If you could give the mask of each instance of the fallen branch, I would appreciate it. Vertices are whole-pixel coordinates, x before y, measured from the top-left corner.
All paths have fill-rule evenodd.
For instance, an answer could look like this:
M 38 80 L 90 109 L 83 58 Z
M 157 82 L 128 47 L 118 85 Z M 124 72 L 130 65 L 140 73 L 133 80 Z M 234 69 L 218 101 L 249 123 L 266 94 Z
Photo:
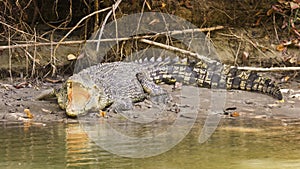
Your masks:
M 140 36 L 128 37 L 108 39 L 100 39 L 101 42 L 120 41 L 133 40 L 142 39 L 153 38 L 162 35 L 174 35 L 187 33 L 202 32 L 217 30 L 225 28 L 222 26 L 215 26 L 217 27 L 206 28 L 192 29 L 178 30 L 162 32 L 151 35 Z M 61 40 L 58 42 L 44 42 L 46 43 L 38 42 L 40 43 L 30 42 L 31 43 L 26 42 L 26 44 L 19 44 L 7 46 L 0 46 L 0 50 L 16 48 L 30 47 L 39 46 L 45 46 L 58 45 L 56 44 L 63 45 L 77 44 L 88 43 L 94 43 L 100 41 L 98 40 L 87 40 L 67 41 L 61 41 Z M 69 34 L 69 33 L 62 39 L 64 40 Z
M 177 30 L 167 32 L 169 33 L 169 35 L 173 35 L 185 33 L 189 33 L 200 32 L 206 32 L 213 31 L 217 30 L 224 29 L 224 26 L 214 26 L 216 27 L 202 28 L 195 29 L 191 29 L 179 30 L 181 31 Z M 165 33 L 163 32 L 163 34 L 167 34 Z M 162 33 L 157 33 L 160 34 Z
M 141 42 L 160 47 L 169 50 L 176 52 L 179 52 L 183 54 L 186 54 L 197 59 L 202 60 L 206 62 L 211 62 L 215 61 L 211 59 L 193 52 L 179 48 L 172 46 L 167 45 L 149 40 L 145 39 L 141 39 L 141 38 L 148 37 L 154 37 L 152 36 L 154 35 L 150 36 L 146 35 L 148 36 L 139 36 L 128 38 L 119 38 L 120 41 L 125 40 L 136 39 L 140 39 Z M 44 46 L 54 45 L 58 43 L 62 45 L 76 44 L 85 43 L 94 43 L 99 41 L 97 40 L 91 40 L 83 41 L 85 40 L 81 40 L 77 41 L 66 41 L 62 42 L 42 43 L 21 44 L 9 46 L 0 46 L 0 50 L 6 49 L 19 48 L 23 47 Z M 234 67 L 240 70 L 246 70 L 262 72 L 287 71 L 299 71 L 300 67 L 276 67 L 268 68 L 248 67 L 240 67 L 232 66 L 232 68 Z M 114 41 L 117 39 L 101 39 L 102 42 Z
M 258 71 L 259 72 L 269 72 L 284 71 L 299 71 L 300 69 L 300 67 L 275 67 L 267 68 L 251 67 L 236 67 L 237 69 L 242 70 Z M 234 67 L 233 65 L 232 67 Z
M 164 49 L 172 51 L 177 52 L 188 55 L 195 58 L 196 59 L 204 61 L 208 63 L 215 62 L 215 61 L 209 58 L 194 52 L 186 50 L 172 46 L 164 44 L 149 40 L 145 39 L 141 39 L 138 41 L 152 45 L 157 46 Z
M 175 52 L 179 52 L 183 54 L 186 54 L 197 59 L 210 63 L 215 61 L 211 59 L 193 52 L 179 48 L 152 41 L 145 39 L 140 39 L 140 41 L 148 44 L 160 47 L 164 49 L 170 50 Z M 248 67 L 240 67 L 232 66 L 232 68 L 236 68 L 240 70 L 247 70 L 261 72 L 266 72 L 283 71 L 299 71 L 300 69 L 300 67 L 278 67 L 266 68 Z
M 7 46 L 0 46 L 0 50 L 9 49 L 17 48 L 32 47 L 44 46 L 48 46 L 60 44 L 62 45 L 79 44 L 87 42 L 84 40 L 80 40 L 78 41 L 72 41 L 56 42 L 47 42 L 45 43 L 41 42 L 33 43 L 35 42 L 24 44 L 19 44 Z

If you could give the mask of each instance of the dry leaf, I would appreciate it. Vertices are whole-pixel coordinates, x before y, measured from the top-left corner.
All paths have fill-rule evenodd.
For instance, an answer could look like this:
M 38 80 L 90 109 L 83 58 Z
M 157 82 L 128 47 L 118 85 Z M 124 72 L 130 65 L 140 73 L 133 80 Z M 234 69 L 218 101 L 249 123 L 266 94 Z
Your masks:
M 26 113 L 27 117 L 27 118 L 32 119 L 33 118 L 33 114 L 31 113 L 29 109 L 24 109 L 24 113 Z
M 290 2 L 290 6 L 292 10 L 294 9 L 298 9 L 299 8 L 299 4 L 298 4 L 294 2 Z
M 300 0 L 293 0 L 294 2 L 300 4 Z
M 276 50 L 279 51 L 283 51 L 285 48 L 286 47 L 282 44 L 280 44 L 276 46 Z
M 240 113 L 239 113 L 235 111 L 236 112 L 233 112 L 229 115 L 232 117 L 239 117 L 240 115 Z
M 68 56 L 67 54 L 67 58 L 70 62 L 72 60 L 76 60 L 77 59 L 75 55 L 73 54 L 69 54 Z
M 281 80 L 282 82 L 286 82 L 291 78 L 289 76 L 286 76 L 282 78 Z
M 100 116 L 102 117 L 106 117 L 106 112 L 105 111 L 101 111 L 100 109 Z

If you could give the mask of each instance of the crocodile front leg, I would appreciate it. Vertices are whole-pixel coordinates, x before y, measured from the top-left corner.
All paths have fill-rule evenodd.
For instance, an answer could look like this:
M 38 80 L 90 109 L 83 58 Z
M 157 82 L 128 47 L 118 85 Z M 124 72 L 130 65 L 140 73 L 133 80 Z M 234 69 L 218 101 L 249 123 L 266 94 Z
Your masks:
M 112 105 L 109 107 L 109 111 L 112 112 L 119 113 L 117 114 L 122 114 L 123 111 L 132 110 L 133 108 L 133 104 L 131 99 L 129 98 L 121 98 L 123 99 L 118 99 L 114 101 Z
M 136 75 L 137 79 L 140 83 L 145 92 L 149 94 L 149 100 L 150 100 L 155 103 L 167 103 L 170 99 L 169 95 L 168 95 L 167 91 L 162 88 L 154 83 L 152 80 L 148 79 L 145 73 L 137 73 Z

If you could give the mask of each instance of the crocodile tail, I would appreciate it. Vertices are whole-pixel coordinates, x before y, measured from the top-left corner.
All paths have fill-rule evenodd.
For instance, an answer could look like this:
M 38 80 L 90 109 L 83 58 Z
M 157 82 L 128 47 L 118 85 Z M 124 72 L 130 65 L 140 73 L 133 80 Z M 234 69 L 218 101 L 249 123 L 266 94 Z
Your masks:
M 238 70 L 237 68 L 226 65 L 220 65 L 212 64 L 205 68 L 195 66 L 194 71 L 198 72 L 197 84 L 201 87 L 211 88 L 228 89 L 228 90 L 232 89 L 249 91 L 260 92 L 271 96 L 279 100 L 283 100 L 283 97 L 279 87 L 269 78 L 265 77 L 260 74 L 256 72 L 250 71 Z
M 282 94 L 279 87 L 278 87 L 274 81 L 267 77 L 265 77 L 258 73 L 253 71 L 238 70 L 237 68 L 233 67 L 234 68 L 229 68 L 229 71 L 227 71 L 226 80 L 227 78 L 227 89 L 234 89 L 250 91 L 254 91 L 263 93 L 271 96 L 279 100 L 282 100 L 283 98 Z

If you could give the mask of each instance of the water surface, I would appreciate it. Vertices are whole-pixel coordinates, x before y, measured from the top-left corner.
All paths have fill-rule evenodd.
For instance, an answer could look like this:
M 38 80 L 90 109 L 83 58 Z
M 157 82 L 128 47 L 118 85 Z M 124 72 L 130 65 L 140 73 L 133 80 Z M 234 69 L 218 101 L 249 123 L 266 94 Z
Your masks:
M 227 169 L 263 169 L 300 168 L 300 131 L 299 127 L 281 126 L 277 123 L 273 123 L 266 121 L 256 120 L 246 121 L 224 119 L 217 130 L 209 140 L 203 144 L 199 144 L 197 141 L 202 122 L 197 123 L 187 137 L 175 147 L 168 151 L 160 155 L 152 157 L 139 159 L 127 158 L 112 154 L 104 150 L 91 141 L 83 131 L 79 124 L 63 124 L 59 123 L 42 125 L 43 124 L 17 123 L 11 123 L 1 122 L 0 131 L 0 168 L 20 168 L 24 169 L 31 168 L 124 168 L 168 169 L 172 168 L 176 169 L 189 168 L 214 169 L 218 168 Z

